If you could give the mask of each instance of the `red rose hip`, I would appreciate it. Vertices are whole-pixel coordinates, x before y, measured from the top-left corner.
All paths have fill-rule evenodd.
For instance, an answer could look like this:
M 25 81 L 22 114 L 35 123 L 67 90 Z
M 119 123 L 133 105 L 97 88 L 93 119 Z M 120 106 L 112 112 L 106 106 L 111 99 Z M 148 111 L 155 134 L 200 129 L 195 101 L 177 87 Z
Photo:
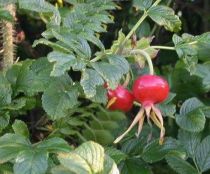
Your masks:
M 163 145 L 164 137 L 165 133 L 164 122 L 161 112 L 158 107 L 155 106 L 155 104 L 163 102 L 168 96 L 169 92 L 169 86 L 166 80 L 165 80 L 159 76 L 153 75 L 145 75 L 138 77 L 135 81 L 133 85 L 133 94 L 135 98 L 135 100 L 142 104 L 142 105 L 139 111 L 131 124 L 125 132 L 117 138 L 115 139 L 114 143 L 118 143 L 125 135 L 127 135 L 130 130 L 137 124 L 138 124 L 137 134 L 135 135 L 139 136 L 143 127 L 143 125 L 145 118 L 145 116 L 149 122 L 150 118 L 154 123 L 160 130 L 160 136 L 159 143 Z
M 119 85 L 116 89 L 112 90 L 113 89 L 108 89 L 108 94 L 107 92 L 108 99 L 109 103 L 108 101 L 107 108 L 109 108 L 111 110 L 120 110 L 124 112 L 128 112 L 132 108 L 134 100 L 134 97 L 132 93 L 123 87 L 124 86 Z
M 163 102 L 168 96 L 169 92 L 169 86 L 166 80 L 165 80 L 159 76 L 155 75 L 143 75 L 136 79 L 133 86 L 133 93 L 136 100 L 144 105 L 149 105 Z

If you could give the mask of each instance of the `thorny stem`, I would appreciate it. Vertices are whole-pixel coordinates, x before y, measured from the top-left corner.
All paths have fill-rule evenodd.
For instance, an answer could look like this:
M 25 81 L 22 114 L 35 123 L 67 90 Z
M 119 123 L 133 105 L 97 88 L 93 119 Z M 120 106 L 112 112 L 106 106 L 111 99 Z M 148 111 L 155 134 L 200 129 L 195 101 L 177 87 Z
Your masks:
M 129 53 L 136 55 L 134 54 L 139 54 L 143 56 L 146 60 L 148 64 L 151 76 L 152 75 L 154 74 L 154 70 L 153 65 L 151 58 L 148 53 L 142 50 L 138 49 L 134 50 L 130 50 L 132 51 Z
M 7 21 L 3 21 L 2 27 L 3 39 L 3 60 L 2 65 L 3 63 L 3 69 L 5 70 L 9 68 L 14 62 L 15 53 L 14 38 L 14 24 L 11 22 Z M 13 17 L 15 20 L 16 12 L 15 6 L 14 4 L 10 4 L 6 6 L 5 9 L 9 11 L 9 12 Z

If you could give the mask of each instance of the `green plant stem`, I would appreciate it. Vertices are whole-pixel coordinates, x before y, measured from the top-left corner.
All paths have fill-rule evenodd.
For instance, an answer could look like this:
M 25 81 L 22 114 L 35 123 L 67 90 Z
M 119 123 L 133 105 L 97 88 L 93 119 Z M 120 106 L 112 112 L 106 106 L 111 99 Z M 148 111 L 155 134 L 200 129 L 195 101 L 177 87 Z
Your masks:
M 153 65 L 151 58 L 148 53 L 142 50 L 137 49 L 135 50 L 131 50 L 130 54 L 131 52 L 131 56 L 132 54 L 136 55 L 137 54 L 138 55 L 139 54 L 143 56 L 146 60 L 148 64 L 151 76 L 152 75 L 154 74 L 154 70 Z
M 117 53 L 121 52 L 124 46 L 129 39 L 135 32 L 142 23 L 146 18 L 148 16 L 148 12 L 150 9 L 151 8 L 156 6 L 162 1 L 160 0 L 156 0 L 154 4 L 146 11 L 144 11 L 143 15 L 141 17 L 138 21 L 133 27 L 122 42 L 119 46 L 119 47 L 116 51 L 115 53 Z
M 104 56 L 98 56 L 89 61 L 93 63 L 96 62 L 102 58 Z
M 194 41 L 187 44 L 191 45 L 195 45 L 194 44 L 198 43 L 198 41 Z
M 127 35 L 123 41 L 120 45 L 120 47 L 117 51 L 120 49 L 121 49 L 121 46 L 122 48 L 129 39 L 132 35 L 132 34 L 136 33 L 135 32 L 141 24 L 146 18 L 148 15 L 146 10 L 139 20 L 130 31 Z
M 161 46 L 151 46 L 151 48 L 157 49 L 170 50 L 175 50 L 175 47 Z
M 156 0 L 154 4 L 146 11 L 144 11 L 143 15 L 141 17 L 138 21 L 133 27 L 122 42 L 121 43 L 118 48 L 114 53 L 116 54 L 120 54 L 118 53 L 122 52 L 124 46 L 129 39 L 132 35 L 138 28 L 146 18 L 148 16 L 148 12 L 150 8 L 158 5 L 161 1 L 162 0 Z M 94 58 L 89 62 L 96 62 L 102 58 L 104 56 L 98 56 Z
M 198 172 L 198 174 L 202 174 L 202 173 L 199 168 L 196 162 L 195 158 L 193 158 L 193 161 Z
M 156 0 L 155 3 L 150 7 L 154 7 L 158 5 L 161 1 L 162 0 Z

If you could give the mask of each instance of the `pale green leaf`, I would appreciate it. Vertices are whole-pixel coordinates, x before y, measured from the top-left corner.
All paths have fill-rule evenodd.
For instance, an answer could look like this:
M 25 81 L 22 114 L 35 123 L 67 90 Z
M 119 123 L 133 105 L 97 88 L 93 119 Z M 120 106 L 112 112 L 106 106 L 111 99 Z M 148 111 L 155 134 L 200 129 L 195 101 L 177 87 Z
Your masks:
M 87 161 L 88 164 L 91 165 L 92 171 L 95 173 L 99 173 L 103 171 L 103 167 L 104 159 L 105 156 L 103 147 L 96 143 L 90 141 L 90 142 L 85 143 L 78 147 L 74 152 Z
M 103 170 L 102 174 L 120 174 L 116 164 L 112 158 L 107 155 L 105 155 L 104 164 Z
M 70 170 L 67 169 L 69 168 L 66 168 L 60 165 L 61 166 L 54 166 L 56 167 L 52 168 L 51 172 L 53 173 L 51 174 L 75 174 L 75 173 L 70 171 Z
M 181 22 L 178 16 L 174 13 L 173 9 L 169 8 L 169 7 L 161 5 L 157 5 L 149 9 L 148 15 L 150 16 L 153 21 L 160 25 L 166 27 L 164 28 L 170 31 L 178 32 L 181 28 Z
M 69 153 L 67 154 L 60 154 L 58 157 L 59 160 L 62 166 L 63 165 L 70 173 L 79 174 L 88 174 L 92 173 L 91 170 L 90 166 L 88 164 L 85 160 L 86 159 L 84 159 L 75 153 Z

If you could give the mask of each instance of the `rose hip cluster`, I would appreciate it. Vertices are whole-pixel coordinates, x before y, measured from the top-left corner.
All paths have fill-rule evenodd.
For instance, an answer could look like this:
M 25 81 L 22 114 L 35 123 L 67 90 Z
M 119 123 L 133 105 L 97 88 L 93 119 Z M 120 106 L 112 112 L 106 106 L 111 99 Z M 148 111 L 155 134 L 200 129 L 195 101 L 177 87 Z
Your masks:
M 108 89 L 108 102 L 107 107 L 111 110 L 120 110 L 124 112 L 128 112 L 132 108 L 134 100 L 140 103 L 141 104 L 141 108 L 137 114 L 135 118 L 128 129 L 120 136 L 114 141 L 114 143 L 118 143 L 134 126 L 138 123 L 137 137 L 140 133 L 142 129 L 145 117 L 149 120 L 150 119 L 154 122 L 156 126 L 160 128 L 161 132 L 160 133 L 160 144 L 162 144 L 164 139 L 165 131 L 165 129 L 163 123 L 163 119 L 162 115 L 160 111 L 155 105 L 155 104 L 163 102 L 168 96 L 169 92 L 169 86 L 166 80 L 165 80 L 159 76 L 155 75 L 145 75 L 138 77 L 135 81 L 133 85 L 132 92 L 131 92 L 124 87 L 120 85 L 114 90 Z

